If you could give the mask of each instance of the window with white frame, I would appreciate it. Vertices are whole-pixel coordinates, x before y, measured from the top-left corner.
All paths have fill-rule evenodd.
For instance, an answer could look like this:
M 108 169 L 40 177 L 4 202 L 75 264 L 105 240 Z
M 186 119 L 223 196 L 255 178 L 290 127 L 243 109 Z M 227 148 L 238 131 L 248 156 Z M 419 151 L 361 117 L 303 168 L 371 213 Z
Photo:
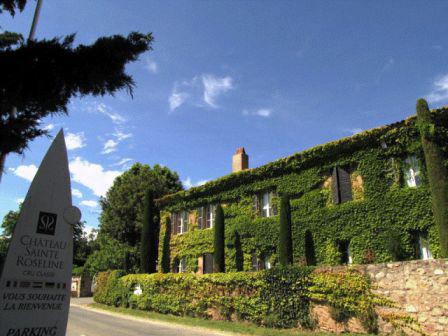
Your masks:
M 419 233 L 421 234 L 418 234 L 418 245 L 420 257 L 421 259 L 426 260 L 433 259 L 433 256 L 430 250 L 429 240 L 428 239 L 427 234 L 423 233 Z
M 180 211 L 182 212 L 172 214 L 172 218 L 174 231 L 175 234 L 182 234 L 188 231 L 189 213 L 186 211 Z
M 263 217 L 271 217 L 277 215 L 277 209 L 273 201 L 275 194 L 272 192 L 266 192 L 254 197 L 254 210 Z
M 179 264 L 179 273 L 183 273 L 186 272 L 186 258 L 184 257 L 180 259 Z
M 255 251 L 253 251 L 251 256 L 252 264 L 252 270 L 255 271 L 266 270 L 271 268 L 272 266 L 271 259 L 271 255 L 267 254 L 263 254 L 259 257 Z
M 265 269 L 267 270 L 272 268 L 271 257 L 271 255 L 269 254 L 264 254 L 262 257 L 263 269 Z
M 404 162 L 404 178 L 408 187 L 417 187 L 421 185 L 421 181 L 420 164 L 418 158 L 414 155 L 407 157 Z
M 186 271 L 186 259 L 187 258 L 183 257 L 182 258 L 175 260 L 173 267 L 173 272 L 176 273 L 185 273 Z
M 203 228 L 213 228 L 214 224 L 215 218 L 216 205 L 209 205 L 205 206 L 205 227 Z

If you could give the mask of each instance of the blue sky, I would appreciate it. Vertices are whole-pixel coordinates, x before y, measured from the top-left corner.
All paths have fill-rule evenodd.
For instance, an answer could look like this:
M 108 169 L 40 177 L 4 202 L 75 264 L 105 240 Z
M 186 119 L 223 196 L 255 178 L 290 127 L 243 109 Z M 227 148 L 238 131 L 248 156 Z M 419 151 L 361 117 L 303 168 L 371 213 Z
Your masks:
M 74 201 L 81 209 L 88 226 L 97 227 L 99 213 L 98 198 L 105 194 L 113 179 L 135 162 L 151 164 L 160 163 L 178 172 L 186 187 L 199 184 L 229 173 L 231 169 L 231 158 L 237 147 L 244 146 L 250 157 L 250 166 L 255 167 L 313 146 L 367 129 L 400 120 L 414 113 L 415 100 L 420 97 L 428 97 L 431 107 L 441 106 L 448 102 L 448 66 L 447 19 L 448 1 L 190 1 L 44 0 L 36 38 L 48 38 L 76 33 L 76 43 L 91 43 L 101 36 L 127 33 L 131 31 L 154 32 L 154 49 L 126 68 L 138 84 L 132 100 L 124 91 L 112 97 L 72 99 L 68 116 L 50 118 L 44 121 L 54 135 L 62 126 L 67 134 Z M 18 207 L 18 201 L 24 198 L 34 172 L 50 143 L 51 139 L 41 138 L 31 143 L 24 156 L 11 155 L 7 158 L 5 175 L 0 186 L 0 216 Z M 13 18 L 6 14 L 0 16 L 1 29 L 28 33 L 34 8 L 32 1 L 24 12 Z

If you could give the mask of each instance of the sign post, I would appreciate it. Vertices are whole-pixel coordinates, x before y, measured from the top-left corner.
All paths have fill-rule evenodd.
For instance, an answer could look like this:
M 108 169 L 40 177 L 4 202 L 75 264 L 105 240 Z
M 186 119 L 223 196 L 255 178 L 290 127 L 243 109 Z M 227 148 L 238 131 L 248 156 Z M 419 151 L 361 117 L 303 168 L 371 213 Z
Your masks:
M 72 206 L 70 180 L 67 155 L 63 131 L 61 130 L 56 137 L 44 158 L 32 182 L 22 207 L 19 219 L 14 230 L 0 281 L 0 336 L 65 336 L 69 309 L 73 246 L 73 225 L 79 222 L 81 215 L 79 209 Z

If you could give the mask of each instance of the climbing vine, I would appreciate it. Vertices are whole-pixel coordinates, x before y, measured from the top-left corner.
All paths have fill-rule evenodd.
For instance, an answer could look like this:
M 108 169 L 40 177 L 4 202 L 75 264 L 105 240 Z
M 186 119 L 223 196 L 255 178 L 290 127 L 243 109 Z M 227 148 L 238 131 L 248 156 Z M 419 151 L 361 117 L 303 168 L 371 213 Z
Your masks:
M 203 253 L 213 253 L 213 233 L 211 229 L 201 230 L 192 222 L 187 233 L 166 237 L 166 228 L 169 224 L 169 212 L 184 210 L 194 213 L 199 206 L 219 203 L 224 205 L 226 266 L 226 271 L 251 270 L 253 255 L 267 255 L 274 264 L 277 260 L 276 247 L 278 239 L 279 217 L 261 218 L 253 208 L 253 196 L 263 192 L 274 191 L 279 195 L 288 194 L 291 200 L 294 264 L 306 264 L 306 244 L 313 244 L 316 265 L 341 263 L 340 242 L 348 244 L 353 263 L 384 262 L 419 258 L 416 248 L 416 235 L 421 232 L 427 233 L 432 253 L 436 258 L 439 254 L 439 240 L 431 208 L 431 194 L 428 184 L 419 132 L 414 116 L 401 122 L 368 131 L 304 151 L 257 168 L 228 175 L 204 185 L 164 197 L 156 202 L 165 214 L 161 222 L 160 256 L 169 254 L 171 262 L 177 258 L 186 257 L 188 272 L 197 270 L 197 260 Z M 352 183 L 353 201 L 333 205 L 331 194 L 331 173 L 334 166 L 348 167 Z M 404 180 L 405 158 L 414 154 L 421 164 L 421 185 L 415 188 L 408 187 Z M 447 139 L 448 114 L 446 110 L 436 110 L 435 114 L 436 132 L 441 143 Z M 446 144 L 441 147 L 446 165 L 448 148 Z

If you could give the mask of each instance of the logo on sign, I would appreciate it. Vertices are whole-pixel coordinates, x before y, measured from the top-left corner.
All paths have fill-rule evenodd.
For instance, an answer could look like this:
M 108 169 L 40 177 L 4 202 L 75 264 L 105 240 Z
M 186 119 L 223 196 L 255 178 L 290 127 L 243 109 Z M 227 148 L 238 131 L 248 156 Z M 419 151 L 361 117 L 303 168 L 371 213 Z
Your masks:
M 38 221 L 37 230 L 36 232 L 41 234 L 54 235 L 56 226 L 57 216 L 56 214 L 44 212 L 40 212 Z

